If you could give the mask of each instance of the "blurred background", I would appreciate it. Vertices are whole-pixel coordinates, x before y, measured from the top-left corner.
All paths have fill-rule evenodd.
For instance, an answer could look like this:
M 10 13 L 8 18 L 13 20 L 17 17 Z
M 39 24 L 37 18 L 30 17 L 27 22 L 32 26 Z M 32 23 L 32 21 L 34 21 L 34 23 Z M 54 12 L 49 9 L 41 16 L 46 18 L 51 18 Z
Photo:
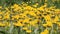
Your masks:
M 43 3 L 47 3 L 49 8 L 51 6 L 57 6 L 55 7 L 60 8 L 60 0 L 0 0 L 0 5 L 5 6 L 11 5 L 16 4 L 14 3 L 21 4 L 23 2 L 28 3 L 28 5 L 32 5 L 36 3 L 38 3 L 40 7 L 41 6 L 45 4 Z

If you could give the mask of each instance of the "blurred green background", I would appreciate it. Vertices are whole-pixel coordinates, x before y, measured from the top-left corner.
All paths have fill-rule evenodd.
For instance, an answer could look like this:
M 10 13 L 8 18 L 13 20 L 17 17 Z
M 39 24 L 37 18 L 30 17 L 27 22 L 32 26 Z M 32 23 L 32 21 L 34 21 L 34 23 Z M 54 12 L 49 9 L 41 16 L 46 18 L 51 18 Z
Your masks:
M 56 8 L 60 8 L 60 0 L 47 0 L 47 2 L 44 1 L 46 0 L 0 0 L 0 5 L 4 6 L 8 6 L 9 4 L 9 6 L 15 4 L 15 3 L 20 4 L 23 2 L 27 3 L 28 1 L 28 5 L 32 5 L 36 3 L 40 4 L 39 5 L 39 7 L 43 5 L 45 4 L 43 3 L 47 3 L 49 8 L 51 6 L 56 6 Z

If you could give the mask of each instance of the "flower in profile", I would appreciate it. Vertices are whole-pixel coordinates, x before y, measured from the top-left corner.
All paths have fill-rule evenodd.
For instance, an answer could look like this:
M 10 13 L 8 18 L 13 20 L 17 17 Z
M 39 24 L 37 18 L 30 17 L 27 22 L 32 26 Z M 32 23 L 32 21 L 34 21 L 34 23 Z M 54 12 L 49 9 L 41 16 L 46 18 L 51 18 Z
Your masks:
M 39 34 L 49 34 L 49 32 L 46 28 L 44 31 Z
M 38 4 L 37 2 L 34 6 L 33 4 L 33 7 L 37 7 L 38 5 Z
M 47 24 L 43 24 L 44 27 L 47 27 Z
M 23 27 L 23 30 L 28 30 L 28 28 L 27 27 Z
M 27 33 L 31 33 L 33 31 L 29 30 L 26 30 Z

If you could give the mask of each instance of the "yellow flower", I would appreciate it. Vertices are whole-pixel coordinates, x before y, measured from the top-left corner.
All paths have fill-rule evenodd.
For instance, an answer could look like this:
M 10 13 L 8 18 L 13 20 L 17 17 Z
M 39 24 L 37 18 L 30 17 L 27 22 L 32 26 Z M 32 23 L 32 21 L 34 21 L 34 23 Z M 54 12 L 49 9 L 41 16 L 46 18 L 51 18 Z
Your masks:
M 27 19 L 23 20 L 24 24 L 26 22 L 29 22 L 29 19 Z
M 45 0 L 46 3 L 48 0 Z
M 46 29 L 43 31 L 48 33 L 48 30 Z
M 1 19 L 3 17 L 1 16 L 0 16 Z
M 15 9 L 16 8 L 20 6 L 18 4 L 14 4 Z
M 4 13 L 0 11 L 0 14 L 2 14 Z
M 23 30 L 28 30 L 28 28 L 27 27 L 23 27 Z
M 50 32 L 46 29 L 43 31 L 47 34 Z
M 33 16 L 35 16 L 37 15 L 33 12 L 35 11 L 30 11 L 29 14 Z
M 12 6 L 10 7 L 14 9 L 12 10 L 19 12 L 20 9 L 21 11 L 21 7 L 17 4 L 15 4 Z
M 10 17 L 10 15 L 8 14 L 6 15 L 4 15 L 4 19 L 9 19 Z
M 39 34 L 48 34 L 49 32 L 46 28 L 44 31 Z
M 17 23 L 13 23 L 15 27 L 16 26 L 23 26 L 25 24 Z
M 9 10 L 7 7 L 4 9 Z
M 59 20 L 58 16 L 55 16 L 54 22 L 58 21 Z
M 30 22 L 30 25 L 35 26 L 36 23 L 32 22 Z
M 21 10 L 21 7 L 17 7 L 13 9 L 15 10 L 14 11 L 20 12 L 18 11 Z
M 45 34 L 45 32 L 41 32 L 40 34 Z
M 45 4 L 42 6 L 46 8 L 47 7 L 47 3 L 43 3 Z
M 33 7 L 37 7 L 38 3 L 37 2 L 34 6 L 33 4 Z
M 42 7 L 36 9 L 43 11 L 44 11 L 44 7 L 41 6 Z
M 5 23 L 6 26 L 10 26 L 10 23 L 8 22 Z
M 1 23 L 0 22 L 0 26 L 5 26 L 5 24 Z
M 38 19 L 36 19 L 32 21 L 31 20 L 30 25 L 35 26 L 36 26 L 37 22 L 38 24 Z
M 2 7 L 3 6 L 0 6 L 0 10 Z
M 57 26 L 60 26 L 60 22 L 56 23 L 59 25 Z
M 43 24 L 44 27 L 47 27 L 47 24 Z
M 53 25 L 51 21 L 47 21 L 47 26 L 51 26 L 52 28 L 52 24 Z
M 33 31 L 29 30 L 26 30 L 27 33 L 31 33 Z
M 57 6 L 51 6 L 49 9 L 51 10 L 55 8 Z
M 47 21 L 46 24 L 43 24 L 44 27 L 50 26 L 51 28 L 52 26 L 53 25 L 51 21 Z
M 46 15 L 48 16 L 44 16 L 44 17 L 46 21 L 50 21 L 51 19 L 50 15 Z
M 11 6 L 11 8 L 14 8 L 14 6 Z
M 12 18 L 16 18 L 17 19 L 21 17 L 18 15 L 14 15 L 16 16 L 12 16 Z

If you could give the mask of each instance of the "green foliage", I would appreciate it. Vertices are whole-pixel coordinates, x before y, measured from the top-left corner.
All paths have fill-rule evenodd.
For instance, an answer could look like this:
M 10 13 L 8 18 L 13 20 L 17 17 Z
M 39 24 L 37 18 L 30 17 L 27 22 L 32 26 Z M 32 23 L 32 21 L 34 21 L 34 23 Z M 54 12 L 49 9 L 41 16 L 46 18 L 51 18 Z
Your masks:
M 14 3 L 21 4 L 23 2 L 27 3 L 28 1 L 28 5 L 32 5 L 36 3 L 39 3 L 39 6 L 41 6 L 45 3 L 49 4 L 48 5 L 48 7 L 52 6 L 56 6 L 56 8 L 60 8 L 60 0 L 56 0 L 56 1 L 49 0 L 46 2 L 44 1 L 46 0 L 0 0 L 0 5 L 4 6 L 11 5 L 16 4 Z M 31 3 L 30 4 L 30 2 L 31 2 Z

